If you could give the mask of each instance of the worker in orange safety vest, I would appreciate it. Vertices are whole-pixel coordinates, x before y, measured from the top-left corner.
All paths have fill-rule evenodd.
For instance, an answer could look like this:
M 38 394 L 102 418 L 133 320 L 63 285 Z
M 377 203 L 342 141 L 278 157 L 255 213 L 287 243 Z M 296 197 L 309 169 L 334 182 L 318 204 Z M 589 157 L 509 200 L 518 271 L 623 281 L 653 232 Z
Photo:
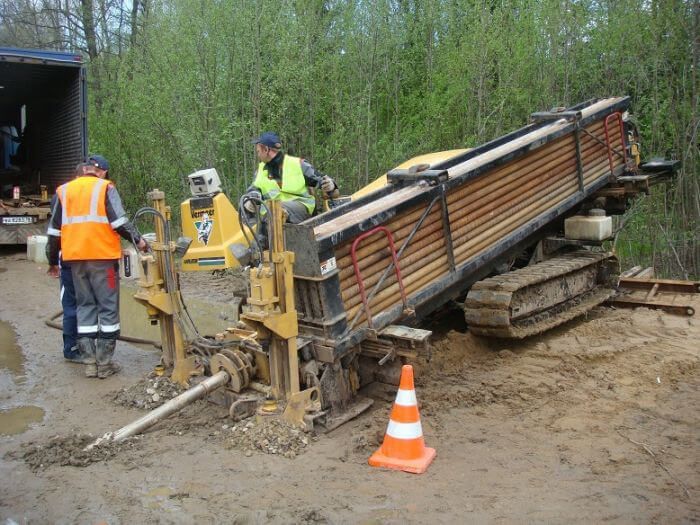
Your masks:
M 120 330 L 119 315 L 119 260 L 121 256 L 120 237 L 132 242 L 142 251 L 148 250 L 148 245 L 128 219 L 115 186 L 108 180 L 109 162 L 101 155 L 91 155 L 84 166 L 82 175 L 59 187 L 48 230 L 49 273 L 57 267 L 59 249 L 64 260 L 70 263 L 77 303 L 77 321 L 79 357 L 86 366 L 85 373 L 87 377 L 105 378 L 119 371 L 121 366 L 112 359 Z

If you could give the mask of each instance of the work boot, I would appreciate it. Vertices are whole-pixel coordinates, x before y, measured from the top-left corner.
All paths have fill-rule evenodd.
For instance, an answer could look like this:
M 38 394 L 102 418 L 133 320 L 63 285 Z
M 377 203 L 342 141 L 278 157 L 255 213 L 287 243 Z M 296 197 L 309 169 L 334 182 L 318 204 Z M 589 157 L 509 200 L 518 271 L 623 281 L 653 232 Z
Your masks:
M 79 351 L 83 358 L 82 363 L 86 364 L 85 372 L 85 376 L 90 378 L 98 376 L 98 372 L 96 360 L 96 344 L 95 339 L 83 337 L 78 339 L 78 345 Z
M 96 348 L 97 375 L 101 380 L 117 373 L 121 370 L 121 366 L 112 360 L 116 344 L 116 339 L 106 339 L 98 338 Z
M 64 351 L 64 359 L 69 362 L 80 364 L 88 364 L 90 361 L 89 357 L 81 351 L 80 346 L 76 344 L 68 352 Z

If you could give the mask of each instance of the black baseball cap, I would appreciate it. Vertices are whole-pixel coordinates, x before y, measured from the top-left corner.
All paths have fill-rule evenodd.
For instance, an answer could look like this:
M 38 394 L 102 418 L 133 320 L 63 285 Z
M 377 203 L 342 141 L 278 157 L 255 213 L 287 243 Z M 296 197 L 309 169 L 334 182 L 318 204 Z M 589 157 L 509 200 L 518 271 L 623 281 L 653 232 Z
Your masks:
M 276 133 L 268 131 L 269 132 L 264 132 L 258 137 L 252 139 L 251 142 L 253 144 L 262 144 L 271 148 L 280 149 L 281 147 L 281 141 L 279 137 Z

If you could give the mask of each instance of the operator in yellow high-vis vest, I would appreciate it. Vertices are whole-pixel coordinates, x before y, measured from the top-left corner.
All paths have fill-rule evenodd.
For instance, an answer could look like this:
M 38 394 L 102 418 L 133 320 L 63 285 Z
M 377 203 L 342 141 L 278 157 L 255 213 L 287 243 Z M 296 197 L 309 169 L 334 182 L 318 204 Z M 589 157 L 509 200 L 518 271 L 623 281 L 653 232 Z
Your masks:
M 279 200 L 287 214 L 287 221 L 294 224 L 300 223 L 312 216 L 315 208 L 315 199 L 313 194 L 309 192 L 309 187 L 318 187 L 330 198 L 335 198 L 339 195 L 338 186 L 329 176 L 322 174 L 304 159 L 285 154 L 281 150 L 281 142 L 277 134 L 273 132 L 264 132 L 258 137 L 254 138 L 251 142 L 255 144 L 256 154 L 260 162 L 255 173 L 252 185 L 246 191 L 247 196 L 263 200 Z M 256 212 L 256 203 L 251 200 L 244 200 L 243 206 L 246 212 L 252 214 Z

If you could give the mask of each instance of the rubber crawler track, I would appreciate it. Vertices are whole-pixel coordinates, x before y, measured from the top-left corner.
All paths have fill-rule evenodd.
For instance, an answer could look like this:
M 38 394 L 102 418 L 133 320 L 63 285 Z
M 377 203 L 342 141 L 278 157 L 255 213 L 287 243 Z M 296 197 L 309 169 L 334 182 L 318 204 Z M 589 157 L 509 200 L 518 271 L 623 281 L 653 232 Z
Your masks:
M 619 270 L 619 263 L 611 253 L 578 250 L 517 270 L 479 281 L 471 288 L 464 305 L 465 318 L 471 332 L 477 335 L 508 338 L 523 338 L 540 333 L 585 313 L 606 300 L 614 293 L 614 286 Z

